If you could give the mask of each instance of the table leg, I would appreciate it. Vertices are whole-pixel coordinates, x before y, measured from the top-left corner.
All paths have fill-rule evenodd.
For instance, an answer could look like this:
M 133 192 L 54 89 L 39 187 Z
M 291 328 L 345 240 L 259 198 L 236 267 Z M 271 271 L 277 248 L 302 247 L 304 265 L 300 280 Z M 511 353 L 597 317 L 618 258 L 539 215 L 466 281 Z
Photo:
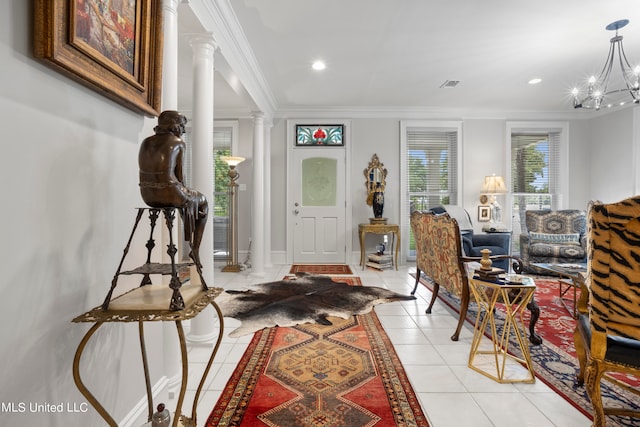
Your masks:
M 198 425 L 197 424 L 197 406 L 199 399 L 200 394 L 204 386 L 207 377 L 211 367 L 219 349 L 223 337 L 224 331 L 224 320 L 221 310 L 216 302 L 212 299 L 211 304 L 217 313 L 219 320 L 219 331 L 217 340 L 207 364 L 199 384 L 194 398 L 192 410 L 192 421 L 194 426 Z
M 362 266 L 363 271 L 365 268 L 365 258 L 364 241 L 365 233 L 366 232 L 362 231 L 360 233 L 360 250 L 361 252 L 360 263 Z
M 89 340 L 97 330 L 104 322 L 98 322 L 92 326 L 82 339 L 75 353 L 73 365 L 73 376 L 75 384 L 81 393 L 97 411 L 107 423 L 110 427 L 118 427 L 117 423 L 97 400 L 84 384 L 81 379 L 79 368 L 80 360 L 83 352 Z
M 575 279 L 561 275 L 560 275 L 558 280 L 559 290 L 559 295 L 560 301 L 567 311 L 572 315 L 574 319 L 577 318 L 577 287 L 580 285 L 577 285 Z M 567 304 L 565 296 L 572 288 L 573 292 L 572 298 L 573 304 L 573 308 L 569 308 Z M 564 284 L 566 287 L 562 288 Z
M 398 269 L 398 255 L 401 244 L 401 238 L 399 233 L 395 233 L 393 234 L 397 235 L 397 242 L 395 250 L 395 264 L 396 272 Z

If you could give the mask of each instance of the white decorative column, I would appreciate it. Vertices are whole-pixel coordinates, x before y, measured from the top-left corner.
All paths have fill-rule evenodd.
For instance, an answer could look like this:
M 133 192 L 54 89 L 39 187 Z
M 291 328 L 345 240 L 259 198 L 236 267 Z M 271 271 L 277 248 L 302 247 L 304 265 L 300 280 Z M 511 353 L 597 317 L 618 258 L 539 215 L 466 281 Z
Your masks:
M 264 276 L 265 230 L 265 222 L 264 195 L 265 181 L 264 166 L 265 162 L 264 153 L 264 116 L 263 112 L 252 112 L 254 124 L 253 141 L 253 184 L 252 225 L 251 231 L 252 239 L 252 275 L 259 276 Z
M 179 0 L 163 0 L 163 58 L 162 99 L 162 105 L 161 110 L 177 110 L 178 88 L 178 9 Z M 181 360 L 178 336 L 175 327 L 169 322 L 163 322 L 163 343 L 164 371 L 167 378 L 167 386 L 170 396 L 175 392 L 181 381 Z M 169 237 L 166 227 L 162 227 L 162 247 L 166 247 L 169 241 Z M 178 242 L 178 227 L 174 225 L 174 233 L 173 238 L 174 242 Z M 168 255 L 164 254 L 164 262 L 168 262 Z M 168 275 L 163 279 L 168 286 Z
M 209 206 L 209 215 L 199 252 L 202 265 L 203 276 L 208 286 L 214 286 L 213 226 L 214 178 L 213 142 L 214 116 L 214 55 L 217 45 L 211 33 L 190 35 L 190 42 L 193 52 L 193 95 L 192 118 L 192 186 L 206 196 Z M 213 311 L 212 307 L 208 307 L 198 316 L 192 319 L 188 339 L 193 342 L 206 342 L 211 340 L 217 335 L 214 330 Z
M 163 0 L 163 54 L 162 87 L 162 110 L 177 110 L 178 88 L 178 14 L 177 10 L 180 0 Z
M 265 267 L 272 267 L 271 228 L 271 136 L 272 120 L 265 120 L 264 127 L 264 157 L 265 161 L 264 170 L 264 203 L 265 245 L 265 256 L 264 261 Z

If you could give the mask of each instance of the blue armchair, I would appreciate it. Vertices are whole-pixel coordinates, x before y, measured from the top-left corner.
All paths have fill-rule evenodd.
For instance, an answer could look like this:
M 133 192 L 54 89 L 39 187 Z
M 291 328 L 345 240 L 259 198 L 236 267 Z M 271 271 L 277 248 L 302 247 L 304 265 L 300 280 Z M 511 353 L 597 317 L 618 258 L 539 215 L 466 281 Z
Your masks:
M 442 205 L 430 209 L 430 211 L 436 214 L 447 213 L 458 222 L 462 239 L 462 243 L 464 256 L 473 257 L 482 257 L 481 249 L 490 249 L 492 255 L 510 255 L 511 233 L 498 233 L 478 234 L 474 233 L 473 227 L 470 216 L 466 210 L 460 206 L 450 205 Z M 509 271 L 509 259 L 494 262 L 494 266 Z

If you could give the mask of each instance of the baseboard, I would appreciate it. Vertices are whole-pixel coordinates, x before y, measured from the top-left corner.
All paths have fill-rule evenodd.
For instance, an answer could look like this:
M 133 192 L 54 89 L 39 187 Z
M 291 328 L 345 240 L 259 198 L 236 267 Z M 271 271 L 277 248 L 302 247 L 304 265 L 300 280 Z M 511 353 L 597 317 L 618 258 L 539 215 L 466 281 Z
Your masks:
M 287 264 L 287 262 L 286 251 L 272 251 L 271 254 L 271 260 L 273 265 L 282 265 Z
M 122 427 L 139 427 L 147 423 L 148 413 L 148 402 L 146 394 L 139 401 L 123 419 L 118 425 Z M 158 399 L 158 396 L 161 396 L 163 392 L 167 393 L 168 387 L 168 378 L 164 375 L 152 387 L 151 391 L 152 393 L 153 401 L 162 401 L 162 399 Z

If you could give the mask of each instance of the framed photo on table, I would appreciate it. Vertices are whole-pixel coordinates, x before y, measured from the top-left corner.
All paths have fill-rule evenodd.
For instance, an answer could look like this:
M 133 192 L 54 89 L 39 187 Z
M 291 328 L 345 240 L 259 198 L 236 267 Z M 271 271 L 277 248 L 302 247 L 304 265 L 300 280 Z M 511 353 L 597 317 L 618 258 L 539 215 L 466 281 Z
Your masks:
M 162 2 L 155 0 L 130 0 L 116 3 L 97 0 L 34 0 L 34 56 L 80 83 L 133 110 L 149 116 L 158 116 L 161 105 L 162 52 L 163 47 L 162 24 Z
M 478 206 L 478 221 L 481 222 L 486 222 L 490 221 L 491 217 L 491 206 L 485 205 L 487 206 Z

